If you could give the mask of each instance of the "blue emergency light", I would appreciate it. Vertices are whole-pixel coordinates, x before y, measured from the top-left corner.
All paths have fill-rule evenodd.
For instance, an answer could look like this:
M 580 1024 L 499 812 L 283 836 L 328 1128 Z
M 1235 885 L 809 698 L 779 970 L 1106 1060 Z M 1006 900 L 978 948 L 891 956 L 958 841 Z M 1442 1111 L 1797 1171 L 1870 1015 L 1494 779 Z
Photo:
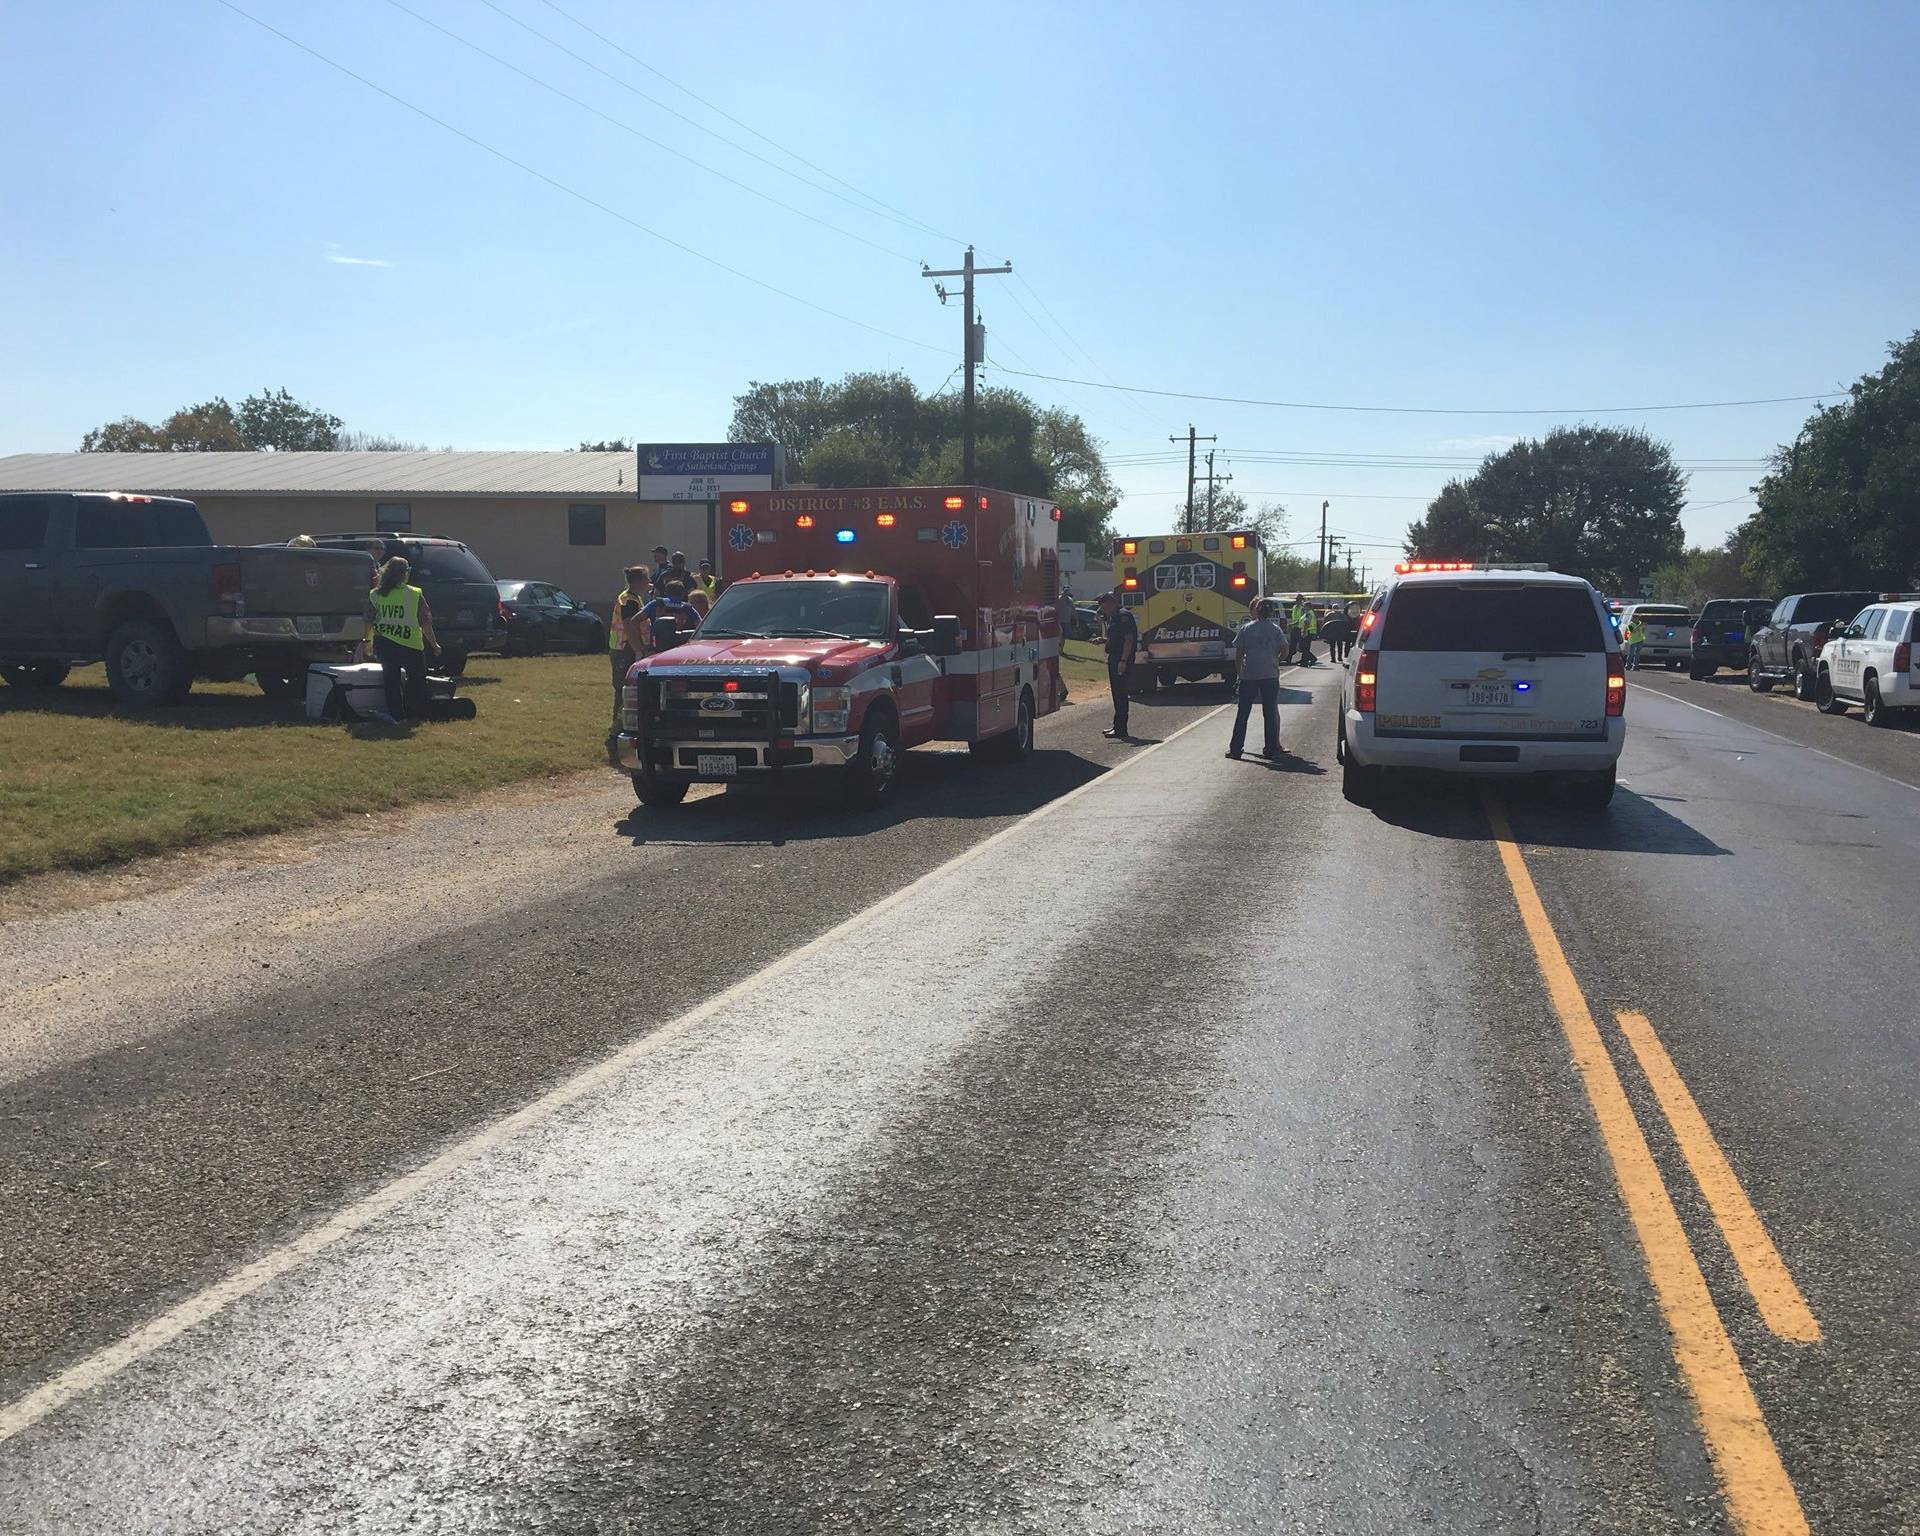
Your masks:
M 839 529 L 834 536 L 837 542 L 843 544 L 852 544 L 855 540 L 855 532 L 851 529 Z

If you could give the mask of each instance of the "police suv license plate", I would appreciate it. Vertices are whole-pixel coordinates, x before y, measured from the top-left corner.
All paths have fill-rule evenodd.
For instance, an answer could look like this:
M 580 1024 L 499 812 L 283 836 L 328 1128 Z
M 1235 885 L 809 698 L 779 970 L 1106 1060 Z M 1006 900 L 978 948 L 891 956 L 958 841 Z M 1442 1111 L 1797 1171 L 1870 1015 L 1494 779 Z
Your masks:
M 1514 692 L 1511 684 L 1506 682 L 1476 682 L 1469 685 L 1468 694 L 1469 707 L 1492 706 L 1508 706 L 1513 703 Z
M 738 764 L 737 755 L 730 753 L 699 753 L 696 759 L 698 773 L 703 776 L 731 777 L 737 776 Z

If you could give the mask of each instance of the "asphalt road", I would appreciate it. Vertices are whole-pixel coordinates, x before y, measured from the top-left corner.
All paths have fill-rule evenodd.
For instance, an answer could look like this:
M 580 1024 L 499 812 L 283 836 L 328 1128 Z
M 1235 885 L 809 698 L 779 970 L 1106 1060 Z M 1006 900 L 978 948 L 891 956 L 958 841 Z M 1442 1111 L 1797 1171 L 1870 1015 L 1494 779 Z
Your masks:
M 1045 722 L 1033 762 L 1011 770 L 925 753 L 894 811 L 852 818 L 823 801 L 726 794 L 638 820 L 622 787 L 424 813 L 148 894 L 6 924 L 0 1050 L 0 1532 L 713 1531 L 1909 1532 L 1918 1529 L 1920 1092 L 1913 1014 L 1917 740 L 1714 686 L 1648 678 L 1631 696 L 1623 788 L 1608 816 L 1583 818 L 1548 796 L 1418 784 L 1367 810 L 1344 802 L 1332 758 L 1331 668 L 1288 676 L 1281 763 L 1226 762 L 1218 694 L 1181 690 L 1135 707 L 1140 746 L 1103 742 L 1097 705 Z

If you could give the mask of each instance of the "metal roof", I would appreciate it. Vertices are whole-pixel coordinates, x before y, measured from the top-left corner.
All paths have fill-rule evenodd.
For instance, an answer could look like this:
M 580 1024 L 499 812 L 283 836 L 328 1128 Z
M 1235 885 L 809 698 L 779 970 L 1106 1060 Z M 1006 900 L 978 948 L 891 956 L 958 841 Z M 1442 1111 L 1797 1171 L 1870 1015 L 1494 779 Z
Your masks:
M 113 491 L 183 495 L 212 494 L 402 496 L 634 496 L 636 462 L 632 453 L 541 451 L 313 452 L 47 453 L 0 456 L 0 491 Z

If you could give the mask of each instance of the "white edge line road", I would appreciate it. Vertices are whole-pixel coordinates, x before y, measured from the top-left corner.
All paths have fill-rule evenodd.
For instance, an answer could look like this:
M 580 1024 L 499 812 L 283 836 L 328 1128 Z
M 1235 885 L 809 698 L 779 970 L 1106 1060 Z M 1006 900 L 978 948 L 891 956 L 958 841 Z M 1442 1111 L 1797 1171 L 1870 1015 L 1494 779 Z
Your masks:
M 235 1272 L 208 1285 L 122 1337 L 94 1351 L 17 1400 L 0 1407 L 0 1443 L 4 1443 L 272 1281 L 296 1269 L 334 1243 L 361 1230 L 486 1151 L 553 1116 L 656 1049 L 700 1024 L 739 996 L 782 975 L 824 948 L 1095 788 L 1104 785 L 1227 709 L 1223 703 L 1100 775 L 1041 806 L 650 1033 L 588 1067 L 520 1109 L 486 1125 L 421 1166 L 397 1178 Z
M 1920 787 L 1880 771 L 1815 747 L 1810 746 L 1735 717 L 1634 682 L 1629 686 L 1637 691 L 1705 713 L 1800 750 L 1814 754 L 1841 765 L 1861 771 L 1912 792 L 1920 793 Z

